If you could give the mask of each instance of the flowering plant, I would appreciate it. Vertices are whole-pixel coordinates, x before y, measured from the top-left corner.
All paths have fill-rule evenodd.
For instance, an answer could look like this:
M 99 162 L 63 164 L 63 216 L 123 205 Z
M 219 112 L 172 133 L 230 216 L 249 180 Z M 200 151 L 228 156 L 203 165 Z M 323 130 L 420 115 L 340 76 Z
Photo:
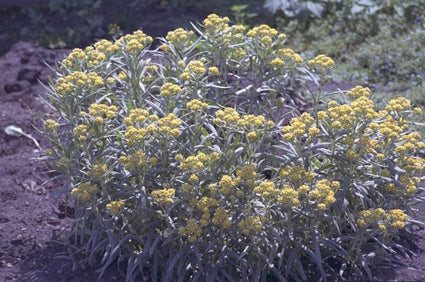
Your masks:
M 321 90 L 311 91 L 311 112 L 299 113 L 296 104 L 300 94 L 308 91 L 306 81 L 325 79 L 334 62 L 323 54 L 305 63 L 292 49 L 284 47 L 285 35 L 265 25 L 248 30 L 241 26 L 228 26 L 229 19 L 211 15 L 192 31 L 181 29 L 169 32 L 157 50 L 149 49 L 152 39 L 141 31 L 126 35 L 113 42 L 102 40 L 83 50 L 76 49 L 57 67 L 57 76 L 48 87 L 51 106 L 59 113 L 58 121 L 46 120 L 44 133 L 51 144 L 45 158 L 55 169 L 69 177 L 69 194 L 75 197 L 78 208 L 72 230 L 64 240 L 75 263 L 101 264 L 101 273 L 114 262 L 126 261 L 128 282 L 140 276 L 155 280 L 265 280 L 271 276 L 284 281 L 291 278 L 305 280 L 317 273 L 324 278 L 334 272 L 344 276 L 344 270 L 364 271 L 371 277 L 369 265 L 387 251 L 394 252 L 393 237 L 412 221 L 412 204 L 416 201 L 425 161 L 415 155 L 425 147 L 418 132 L 409 132 L 409 120 L 412 114 L 421 112 L 419 108 L 411 109 L 410 101 L 400 98 L 391 101 L 385 109 L 378 111 L 369 98 L 371 90 L 359 86 L 346 93 L 347 102 L 342 103 L 332 100 L 325 104 Z

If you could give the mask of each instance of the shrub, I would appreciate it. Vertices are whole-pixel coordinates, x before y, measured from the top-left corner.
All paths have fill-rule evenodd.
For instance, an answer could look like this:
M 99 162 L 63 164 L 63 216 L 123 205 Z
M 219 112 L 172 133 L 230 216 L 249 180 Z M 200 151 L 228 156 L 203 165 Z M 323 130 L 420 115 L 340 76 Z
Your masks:
M 75 49 L 57 68 L 56 76 L 48 87 L 51 106 L 57 111 L 59 119 L 45 122 L 45 134 L 51 145 L 45 158 L 55 169 L 69 177 L 69 192 L 76 200 L 77 209 L 75 224 L 64 240 L 75 263 L 101 266 L 101 273 L 114 262 L 127 262 L 126 280 L 132 281 L 139 277 L 163 281 L 178 280 L 265 280 L 271 276 L 281 280 L 292 279 L 305 280 L 317 273 L 325 279 L 327 275 L 366 272 L 371 279 L 369 265 L 396 251 L 394 240 L 400 230 L 412 222 L 412 203 L 416 202 L 425 160 L 414 155 L 425 146 L 418 132 L 409 132 L 410 116 L 421 109 L 411 109 L 410 102 L 402 97 L 392 100 L 381 110 L 376 109 L 369 98 L 370 90 L 359 86 L 346 93 L 347 102 L 340 104 L 333 100 L 326 104 L 322 104 L 321 79 L 325 79 L 334 62 L 322 54 L 307 62 L 285 45 L 286 36 L 264 25 L 246 31 L 243 26 L 228 26 L 228 19 L 210 15 L 194 31 L 179 29 L 169 32 L 159 49 L 149 49 L 152 39 L 141 31 L 126 35 L 114 42 L 102 40 L 84 49 Z M 296 108 L 299 95 L 306 92 L 313 79 L 318 85 L 311 92 L 312 111 L 300 113 Z

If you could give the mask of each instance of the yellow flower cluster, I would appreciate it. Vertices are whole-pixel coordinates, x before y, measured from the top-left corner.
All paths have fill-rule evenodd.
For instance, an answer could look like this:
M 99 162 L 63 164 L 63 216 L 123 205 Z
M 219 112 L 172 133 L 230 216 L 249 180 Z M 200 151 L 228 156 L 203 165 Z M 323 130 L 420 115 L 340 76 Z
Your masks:
M 80 141 L 84 141 L 83 142 L 87 140 L 87 125 L 82 124 L 77 126 L 73 129 L 73 133 L 74 137 Z
M 298 200 L 299 193 L 294 189 L 289 186 L 284 186 L 279 192 L 278 202 L 284 205 L 287 205 L 291 207 L 296 207 L 300 205 L 301 203 L 299 199 Z
M 215 114 L 217 116 L 216 117 L 213 122 L 218 125 L 228 125 L 226 126 L 232 125 L 236 125 L 239 120 L 240 117 L 238 112 L 235 109 L 231 108 L 226 108 L 223 110 L 217 110 Z
M 273 199 L 279 194 L 280 190 L 276 188 L 274 182 L 270 181 L 262 181 L 258 186 L 254 187 L 253 191 L 258 194 L 260 194 L 263 198 L 268 200 Z
M 313 182 L 315 178 L 315 176 L 313 172 L 304 170 L 305 169 L 300 166 L 294 166 L 292 167 L 288 166 L 286 167 L 281 169 L 279 173 L 279 177 L 283 179 L 285 179 L 291 182 L 295 187 L 301 183 L 299 182 Z
M 384 141 L 385 143 L 390 142 L 391 142 L 397 139 L 403 131 L 407 129 L 408 126 L 409 125 L 402 120 L 400 121 L 394 119 L 391 115 L 386 116 L 386 120 L 378 125 L 378 131 L 381 135 L 385 137 Z
M 255 38 L 265 46 L 271 46 L 275 38 L 278 33 L 276 29 L 271 28 L 267 25 L 263 24 L 262 25 L 255 27 L 249 31 L 245 34 L 249 37 Z
M 105 39 L 102 39 L 94 44 L 94 47 L 99 51 L 107 54 L 109 53 L 113 53 L 117 51 L 118 51 L 119 47 L 117 44 Z
M 112 201 L 106 205 L 106 209 L 107 207 L 110 211 L 112 215 L 114 215 L 118 213 L 124 204 L 124 200 L 120 200 L 118 201 Z
M 92 68 L 97 67 L 101 62 L 105 61 L 107 57 L 106 56 L 104 53 L 97 50 L 90 46 L 85 49 L 86 55 L 85 62 L 87 66 L 89 69 Z
M 220 226 L 224 229 L 228 229 L 232 224 L 231 220 L 229 220 L 230 215 L 229 214 L 226 210 L 225 208 L 221 207 L 216 210 L 212 219 L 212 223 Z
M 237 176 L 242 180 L 251 180 L 256 178 L 257 174 L 255 171 L 255 165 L 247 165 L 237 170 Z
M 57 80 L 56 89 L 61 95 L 66 96 L 77 89 L 87 86 L 88 87 L 92 87 L 99 88 L 103 86 L 104 82 L 102 78 L 96 72 L 91 72 L 87 74 L 79 71 L 75 71 L 69 75 L 64 78 L 58 78 Z
M 187 46 L 193 43 L 191 39 L 194 34 L 194 32 L 192 31 L 188 31 L 184 29 L 180 28 L 179 27 L 178 29 L 168 32 L 166 36 L 166 40 L 172 45 L 175 47 L 180 48 Z
M 385 212 L 386 211 L 381 208 L 372 209 L 364 210 L 359 213 L 359 214 L 361 218 L 357 220 L 357 224 L 361 227 L 365 227 L 369 226 L 373 224 L 379 224 L 385 217 Z
M 284 66 L 284 64 L 285 64 L 283 60 L 279 58 L 274 58 L 276 59 L 273 59 L 270 63 L 271 66 L 275 68 L 279 68 Z
M 261 115 L 256 116 L 254 115 L 243 115 L 243 116 L 241 119 L 237 120 L 237 125 L 240 127 L 248 128 L 250 129 L 259 128 L 265 124 L 265 117 Z M 274 122 L 270 121 L 266 124 L 272 127 L 273 123 Z M 226 118 L 221 118 L 224 119 Z
M 139 129 L 133 126 L 129 126 L 127 130 L 124 134 L 125 139 L 126 139 L 128 145 L 133 146 L 141 143 L 147 134 L 147 130 L 145 128 L 141 128 Z
M 116 41 L 116 44 L 124 46 L 125 51 L 136 51 L 136 52 L 140 51 L 153 41 L 152 37 L 148 36 L 141 31 L 142 30 L 138 30 L 130 34 L 128 34 L 120 38 Z
M 166 97 L 167 97 L 179 94 L 182 90 L 179 86 L 173 83 L 168 82 L 164 84 L 161 87 L 160 95 Z
M 404 187 L 407 195 L 410 196 L 416 193 L 418 187 L 420 183 L 421 182 L 419 177 L 409 177 L 402 175 L 404 176 L 400 176 L 399 180 L 401 185 Z M 422 170 L 424 170 L 425 168 L 425 161 L 424 159 L 420 159 L 422 160 Z
M 193 112 L 196 112 L 201 109 L 204 110 L 208 108 L 208 104 L 200 101 L 201 100 L 194 99 L 186 103 L 187 110 L 188 109 Z
M 105 164 L 97 164 L 95 165 L 94 165 L 91 171 L 92 175 L 96 178 L 100 178 L 101 177 L 106 173 L 107 169 L 107 165 Z
M 398 209 L 393 209 L 388 212 L 385 217 L 389 222 L 389 226 L 396 229 L 402 229 L 405 225 L 406 222 L 408 218 L 407 214 L 405 214 L 402 210 Z
M 207 161 L 208 161 L 208 157 L 205 153 L 201 152 L 194 156 L 190 156 L 185 159 L 181 155 L 177 156 L 176 155 L 176 160 L 181 162 L 180 167 L 179 165 L 180 170 L 185 171 L 190 171 L 195 172 L 200 170 L 204 168 Z
M 315 68 L 327 68 L 331 67 L 335 65 L 334 61 L 329 57 L 328 57 L 323 54 L 321 54 L 316 57 L 308 62 L 308 65 Z
M 317 135 L 320 131 L 320 130 L 314 127 L 312 127 L 314 120 L 314 119 L 309 113 L 305 112 L 298 118 L 292 118 L 291 121 L 291 125 L 286 126 L 282 128 L 282 132 L 284 133 L 283 137 L 285 141 L 292 141 L 296 139 L 298 139 L 306 134 L 311 137 L 313 137 Z
M 315 185 L 316 189 L 310 191 L 308 195 L 314 201 L 316 201 L 317 207 L 320 210 L 324 210 L 330 207 L 330 205 L 334 203 L 335 201 L 335 194 L 333 190 L 335 190 L 339 189 L 340 185 L 340 183 L 334 180 L 331 184 L 327 179 L 323 179 L 318 181 Z
M 369 98 L 370 96 L 370 89 L 366 87 L 358 86 L 356 86 L 353 88 L 345 94 L 347 96 L 354 99 L 357 99 L 361 97 Z
M 350 103 L 353 113 L 357 118 L 357 119 L 364 118 L 368 120 L 371 120 L 379 117 L 379 113 L 375 112 L 373 101 L 369 99 L 363 96 Z
M 76 198 L 82 201 L 84 201 L 86 202 L 91 200 L 94 195 L 98 190 L 96 186 L 91 184 L 90 182 L 85 182 L 80 184 L 71 190 L 71 194 Z
M 280 49 L 276 50 L 276 55 L 281 59 L 289 59 L 296 63 L 302 63 L 303 61 L 302 57 L 298 54 L 293 51 L 292 49 L 288 48 L 283 48 L 285 49 Z
M 340 106 L 339 107 L 336 101 L 330 101 L 328 104 L 328 115 L 330 118 L 330 123 L 333 128 L 338 130 L 339 129 L 343 128 L 344 129 L 348 129 L 352 128 L 357 117 L 353 114 L 353 110 L 351 106 L 347 104 L 344 104 Z
M 183 236 L 187 236 L 189 241 L 189 242 L 194 243 L 202 233 L 202 229 L 199 226 L 195 219 L 194 220 L 193 218 L 188 220 L 185 227 L 181 227 L 178 229 L 178 233 Z
M 124 119 L 124 123 L 128 126 L 135 123 L 141 123 L 145 121 L 150 115 L 149 111 L 148 111 L 144 109 L 137 108 L 132 110 L 131 109 L 129 116 Z
M 237 186 L 237 182 L 235 182 L 231 176 L 227 175 L 223 175 L 221 179 L 218 184 L 219 184 L 220 188 L 219 191 L 224 195 L 225 195 L 229 194 L 232 189 Z
M 220 17 L 215 14 L 211 14 L 207 16 L 207 17 L 203 22 L 205 30 L 205 34 L 209 37 L 212 38 L 222 32 L 230 28 L 228 24 L 229 22 L 230 21 L 228 17 Z
M 260 232 L 262 228 L 259 216 L 248 216 L 246 217 L 238 223 L 238 227 L 240 228 L 245 235 L 249 236 L 254 234 Z
M 407 110 L 409 110 L 411 106 L 411 104 L 409 100 L 403 97 L 398 97 L 398 98 L 390 100 L 385 108 L 386 111 L 389 112 L 401 112 Z
M 144 152 L 142 151 L 137 151 L 127 157 L 122 155 L 119 159 L 120 162 L 124 164 L 125 168 L 128 170 L 137 170 L 142 168 L 147 164 L 146 160 L 146 156 Z
M 247 55 L 246 51 L 242 48 L 238 47 L 240 48 L 236 48 L 232 49 L 231 53 L 229 54 L 229 58 L 232 60 L 239 61 L 244 58 L 248 56 Z
M 216 199 L 205 196 L 203 196 L 198 202 L 196 206 L 196 207 L 204 213 L 207 213 L 209 216 L 210 210 L 210 209 L 215 207 L 218 205 L 218 201 Z
M 58 129 L 59 125 L 57 122 L 51 119 L 47 119 L 44 124 L 44 129 L 47 131 L 56 131 Z
M 100 117 L 112 119 L 116 117 L 116 112 L 117 114 L 118 108 L 114 105 L 108 106 L 104 104 L 91 104 L 89 108 L 89 114 L 94 117 Z
M 408 218 L 407 214 L 405 214 L 402 210 L 398 209 L 393 209 L 387 212 L 381 208 L 372 209 L 364 210 L 359 213 L 361 218 L 356 221 L 360 227 L 366 227 L 377 224 L 382 231 L 388 228 L 395 229 L 402 229 L 405 225 Z
M 168 189 L 166 188 L 164 189 L 152 191 L 152 196 L 155 202 L 159 203 L 157 204 L 162 204 L 167 205 L 165 204 L 170 204 L 174 203 L 174 199 L 173 198 L 175 195 L 175 189 L 172 188 Z
M 207 70 L 206 70 L 204 62 L 200 60 L 193 60 L 195 61 L 191 61 L 185 68 L 185 71 L 182 73 L 180 77 L 182 80 L 189 81 L 191 80 L 194 81 L 198 80 L 202 75 L 206 73 Z
M 163 133 L 163 134 L 167 135 L 171 134 L 173 137 L 177 137 L 181 134 L 181 130 L 177 128 L 183 123 L 173 114 L 171 113 L 164 117 L 158 120 L 159 132 Z
M 208 74 L 211 76 L 218 76 L 220 74 L 218 68 L 216 67 L 209 67 L 208 70 Z

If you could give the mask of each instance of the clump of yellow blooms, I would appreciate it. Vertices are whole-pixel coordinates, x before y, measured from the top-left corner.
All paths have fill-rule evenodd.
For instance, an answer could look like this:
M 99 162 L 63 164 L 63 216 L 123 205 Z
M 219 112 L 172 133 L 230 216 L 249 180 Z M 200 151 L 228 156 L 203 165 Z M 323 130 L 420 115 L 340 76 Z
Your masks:
M 411 105 L 410 101 L 407 99 L 403 97 L 398 97 L 398 98 L 390 100 L 385 108 L 386 111 L 389 112 L 400 112 L 405 111 L 410 109 Z
M 142 30 L 138 30 L 130 34 L 128 34 L 120 38 L 116 41 L 116 44 L 124 46 L 125 50 L 130 52 L 133 51 L 139 52 L 143 49 L 153 41 L 152 37 L 148 36 L 141 31 Z
M 124 200 L 120 200 L 118 201 L 112 201 L 106 205 L 106 209 L 107 207 L 110 211 L 112 215 L 114 215 L 118 213 L 124 204 Z
M 302 203 L 301 202 L 298 198 L 299 194 L 296 190 L 289 186 L 285 186 L 279 191 L 279 195 L 278 199 L 277 199 L 280 204 L 287 205 L 291 207 L 296 207 L 300 205 Z
M 107 169 L 107 165 L 105 164 L 97 164 L 93 166 L 92 170 L 92 174 L 95 178 L 99 178 L 103 176 L 106 173 Z
M 218 76 L 220 74 L 218 68 L 216 67 L 209 67 L 208 70 L 208 74 L 211 76 Z
M 406 222 L 408 218 L 407 214 L 405 214 L 402 210 L 398 209 L 392 209 L 385 215 L 385 219 L 388 221 L 388 225 L 392 228 L 397 229 L 402 229 L 405 225 Z
M 225 31 L 225 30 L 229 29 L 229 24 L 228 26 L 229 21 L 230 21 L 228 17 L 219 17 L 218 15 L 214 14 L 210 14 L 203 22 L 205 30 L 205 34 L 210 37 L 213 38 L 221 32 Z
M 284 59 L 288 59 L 291 60 L 296 63 L 302 63 L 303 61 L 302 57 L 298 54 L 293 51 L 292 49 L 288 48 L 283 48 L 285 49 L 280 49 L 276 50 L 276 55 L 280 58 L 284 60 Z
M 340 182 L 335 181 L 331 183 L 326 179 L 322 179 L 318 181 L 317 180 L 316 186 L 315 184 L 316 189 L 310 191 L 308 195 L 314 201 L 316 201 L 317 207 L 320 210 L 324 210 L 329 208 L 335 201 L 335 194 L 333 190 L 334 189 L 338 189 L 340 184 L 338 183 Z
M 276 59 L 273 59 L 270 63 L 271 66 L 275 68 L 279 68 L 284 66 L 285 65 L 284 61 L 279 58 L 274 58 Z
M 168 82 L 161 86 L 161 90 L 160 95 L 166 97 L 173 96 L 179 94 L 182 90 L 179 86 L 173 83 Z
M 308 65 L 312 67 L 319 68 L 327 68 L 331 67 L 335 65 L 334 61 L 329 57 L 324 55 L 325 54 L 321 54 L 316 57 L 308 62 Z
M 180 28 L 179 27 L 178 29 L 168 32 L 166 36 L 166 39 L 170 45 L 171 45 L 175 48 L 183 48 L 189 45 L 193 44 L 193 42 L 192 38 L 194 34 L 194 32 L 192 31 L 188 31 L 184 29 Z M 168 46 L 164 44 L 160 47 L 164 52 L 168 51 Z
M 108 40 L 104 39 L 102 39 L 94 44 L 95 49 L 96 49 L 101 52 L 108 54 L 118 51 L 119 47 L 118 45 Z
M 230 175 L 223 175 L 221 179 L 218 184 L 219 184 L 220 188 L 219 191 L 224 195 L 226 195 L 231 192 L 231 191 L 236 185 L 237 184 Z
M 358 225 L 361 227 L 366 227 L 372 224 L 375 224 L 384 219 L 385 215 L 385 210 L 381 208 L 372 209 L 373 209 L 364 210 L 359 213 L 359 214 L 361 218 L 357 220 Z
M 189 241 L 189 242 L 193 243 L 197 241 L 198 237 L 201 235 L 202 231 L 195 219 L 192 218 L 188 220 L 185 227 L 181 227 L 178 229 L 178 233 L 183 236 L 187 236 Z
M 239 120 L 239 114 L 235 109 L 231 108 L 226 108 L 223 110 L 217 110 L 215 114 L 216 116 L 215 120 L 214 118 L 214 123 L 220 125 L 228 125 L 226 126 L 236 125 Z
M 314 181 L 315 177 L 314 173 L 313 172 L 304 170 L 305 169 L 300 166 L 296 165 L 297 166 L 288 166 L 281 169 L 279 173 L 279 177 L 287 180 L 296 186 L 301 182 L 299 181 L 305 181 L 310 182 Z
M 195 60 L 191 62 L 185 67 L 185 71 L 181 74 L 181 79 L 187 81 L 195 81 L 199 80 L 201 76 L 205 74 L 208 71 L 206 70 L 204 62 L 201 61 L 203 60 Z
M 166 188 L 159 190 L 155 190 L 151 193 L 154 200 L 156 202 L 159 204 L 163 204 L 165 205 L 174 203 L 174 199 L 173 198 L 175 195 L 175 189 L 171 188 Z
M 248 236 L 253 235 L 261 231 L 262 227 L 261 223 L 260 218 L 259 216 L 247 216 L 237 224 L 244 234 Z
M 186 103 L 187 110 L 188 109 L 193 112 L 197 112 L 199 110 L 204 110 L 208 108 L 208 104 L 197 99 L 194 99 Z
M 194 156 L 189 156 L 185 159 L 180 155 L 181 156 L 176 156 L 176 160 L 181 161 L 180 167 L 179 165 L 180 170 L 185 171 L 195 172 L 200 170 L 204 168 L 206 163 L 208 160 L 208 158 L 206 154 L 202 152 L 201 152 Z
M 280 190 L 276 188 L 274 182 L 270 181 L 262 181 L 258 186 L 254 187 L 253 191 L 258 194 L 259 194 L 265 199 L 272 199 L 276 197 L 279 194 Z
M 232 224 L 231 220 L 229 220 L 229 213 L 227 212 L 225 208 L 221 207 L 216 210 L 212 219 L 212 223 L 220 226 L 224 229 L 228 229 Z
M 283 127 L 282 132 L 284 133 L 283 137 L 285 141 L 291 141 L 296 140 L 303 136 L 307 134 L 312 137 L 316 136 L 320 131 L 319 129 L 312 129 L 313 124 L 314 120 L 314 119 L 309 113 L 305 112 L 298 118 L 292 118 L 291 120 L 291 124 L 287 126 Z
M 368 227 L 374 225 L 378 225 L 381 230 L 389 228 L 392 229 L 402 229 L 405 225 L 408 218 L 407 214 L 405 214 L 402 210 L 398 209 L 393 209 L 387 212 L 381 208 L 374 208 L 376 209 L 370 208 L 372 209 L 364 210 L 359 213 L 360 217 L 357 221 L 357 224 L 361 227 Z
M 177 137 L 181 134 L 181 130 L 177 128 L 183 123 L 173 114 L 171 113 L 166 116 L 158 120 L 159 132 L 163 133 L 163 134 L 167 135 L 171 134 L 173 137 Z
M 96 117 L 94 116 L 101 117 L 111 119 L 115 118 L 117 113 L 118 109 L 115 105 L 108 106 L 104 104 L 91 104 L 89 108 L 89 113 L 90 115 Z M 84 111 L 83 114 L 84 116 Z
M 59 125 L 57 122 L 51 119 L 47 119 L 44 124 L 44 129 L 47 131 L 56 131 L 58 129 Z
M 255 38 L 260 42 L 266 47 L 271 46 L 275 38 L 278 33 L 277 30 L 272 28 L 267 25 L 264 24 L 259 26 L 255 27 L 245 34 L 249 37 Z
M 87 140 L 87 125 L 83 124 L 77 126 L 73 129 L 73 133 L 74 137 L 80 141 L 84 141 L 83 142 Z
M 370 97 L 370 90 L 368 87 L 356 86 L 355 87 L 348 91 L 345 95 L 351 98 L 356 99 L 363 97 L 368 98 Z
M 84 202 L 90 201 L 94 196 L 95 193 L 98 192 L 98 188 L 94 185 L 93 185 L 89 182 L 85 182 L 80 184 L 71 190 L 71 194 L 76 198 Z
M 125 168 L 128 170 L 137 170 L 141 169 L 146 166 L 147 162 L 146 161 L 146 154 L 142 151 L 138 150 L 140 151 L 136 151 L 129 156 L 127 157 L 122 155 L 119 159 L 120 162 L 124 164 Z
M 94 72 L 86 73 L 80 71 L 76 71 L 65 77 L 57 79 L 56 88 L 57 92 L 65 96 L 75 92 L 79 89 L 86 87 L 100 88 L 105 84 L 101 76 Z

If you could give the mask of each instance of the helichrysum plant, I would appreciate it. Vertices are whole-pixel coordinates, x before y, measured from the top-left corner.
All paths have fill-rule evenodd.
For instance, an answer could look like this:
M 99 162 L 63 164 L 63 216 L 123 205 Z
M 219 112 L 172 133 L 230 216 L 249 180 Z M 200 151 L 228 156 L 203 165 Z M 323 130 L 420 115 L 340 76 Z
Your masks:
M 210 15 L 192 30 L 177 29 L 168 33 L 157 50 L 151 48 L 152 38 L 139 31 L 124 36 L 115 41 L 102 40 L 84 49 L 75 49 L 57 66 L 57 74 L 48 87 L 51 106 L 58 112 L 58 119 L 45 121 L 45 134 L 51 145 L 44 158 L 69 180 L 69 194 L 75 198 L 78 209 L 72 231 L 63 239 L 75 264 L 101 265 L 101 273 L 113 263 L 126 262 L 126 280 L 178 281 L 195 280 L 264 281 L 271 277 L 284 281 L 288 279 L 305 280 L 319 274 L 324 280 L 331 275 L 367 274 L 371 278 L 369 266 L 397 250 L 393 239 L 413 221 L 413 211 L 425 167 L 425 160 L 416 155 L 425 145 L 419 132 L 409 132 L 412 115 L 420 113 L 420 108 L 412 108 L 409 101 L 403 98 L 392 100 L 384 109 L 377 109 L 370 99 L 371 90 L 358 86 L 344 94 L 344 104 L 334 100 L 324 101 L 320 86 L 334 64 L 331 58 L 321 55 L 306 61 L 285 44 L 286 36 L 265 25 L 248 30 L 241 26 L 230 26 L 227 18 Z M 295 100 L 308 91 L 309 80 L 319 84 L 311 90 L 311 111 L 298 112 Z

